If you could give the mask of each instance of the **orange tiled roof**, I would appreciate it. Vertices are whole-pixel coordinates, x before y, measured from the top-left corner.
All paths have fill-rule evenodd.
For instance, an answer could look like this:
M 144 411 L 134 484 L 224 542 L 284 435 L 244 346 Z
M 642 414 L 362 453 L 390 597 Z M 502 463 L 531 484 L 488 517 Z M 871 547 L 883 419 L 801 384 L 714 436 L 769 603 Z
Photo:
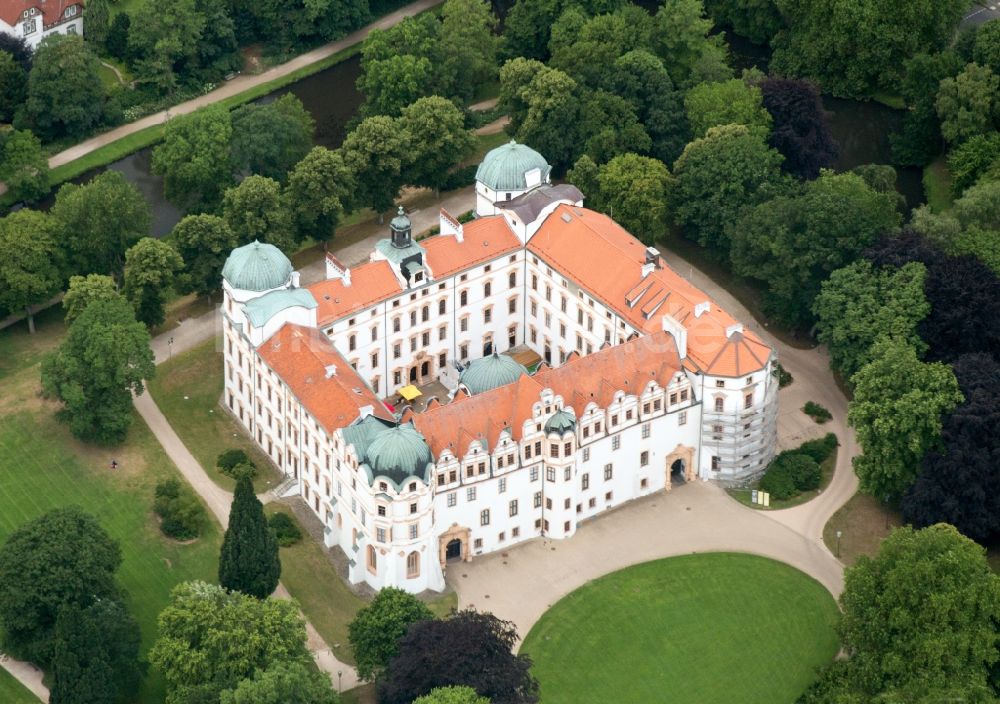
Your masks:
M 668 313 L 687 329 L 687 355 L 701 372 L 723 376 L 740 376 L 763 367 L 771 353 L 770 348 L 751 331 L 732 332 L 737 322 L 703 292 L 675 272 L 660 259 L 659 266 L 644 278 L 641 273 L 646 257 L 646 247 L 606 215 L 584 208 L 561 204 L 547 218 L 528 244 L 528 249 L 543 257 L 560 274 L 578 283 L 635 328 L 651 334 L 662 330 L 661 317 Z
M 363 264 L 351 269 L 351 286 L 345 286 L 343 279 L 329 279 L 315 283 L 307 287 L 318 303 L 317 322 L 321 326 L 373 305 L 400 292 L 401 287 L 388 262 L 382 260 Z
M 310 414 L 330 433 L 354 421 L 363 407 L 372 405 L 374 415 L 391 421 L 393 416 L 322 333 L 316 329 L 288 323 L 258 348 L 260 356 L 291 390 Z
M 438 279 L 452 275 L 460 271 L 515 251 L 521 248 L 521 243 L 502 216 L 490 216 L 477 219 L 463 225 L 463 241 L 459 243 L 456 237 L 449 235 L 437 235 L 420 241 L 420 245 L 425 249 L 427 263 L 434 277 Z
M 521 439 L 524 421 L 532 417 L 532 405 L 538 400 L 543 389 L 550 388 L 579 414 L 590 400 L 605 408 L 619 389 L 631 394 L 640 394 L 650 379 L 665 387 L 681 366 L 673 338 L 668 333 L 660 332 L 653 335 L 636 338 L 621 345 L 606 348 L 588 356 L 572 358 L 560 367 L 536 373 L 534 377 L 522 376 L 515 382 L 474 396 L 459 393 L 451 403 L 434 406 L 422 413 L 408 416 L 426 439 L 436 458 L 446 449 L 460 457 L 465 455 L 472 440 L 485 440 L 488 449 L 496 448 L 502 430 L 509 428 L 515 441 Z

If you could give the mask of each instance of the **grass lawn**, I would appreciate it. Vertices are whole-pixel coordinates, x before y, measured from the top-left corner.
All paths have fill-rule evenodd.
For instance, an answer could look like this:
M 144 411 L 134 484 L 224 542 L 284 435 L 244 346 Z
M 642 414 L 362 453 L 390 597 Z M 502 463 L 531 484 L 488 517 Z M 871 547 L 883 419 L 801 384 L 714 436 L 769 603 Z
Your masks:
M 952 178 L 943 155 L 924 168 L 922 179 L 928 205 L 933 213 L 941 213 L 950 209 L 953 203 L 952 192 Z
M 860 555 L 875 556 L 883 539 L 895 528 L 902 524 L 900 513 L 883 505 L 881 501 L 862 493 L 857 493 L 831 517 L 824 528 L 823 536 L 826 546 L 847 566 L 852 566 Z M 836 534 L 839 529 L 842 533 L 839 542 Z
M 22 321 L 0 331 L 0 382 L 28 368 L 40 363 L 40 355 L 58 345 L 66 330 L 63 320 L 64 311 L 60 303 L 34 315 L 36 330 L 35 335 L 28 335 L 27 321 Z M 4 388 L 4 396 L 11 390 Z
M 785 500 L 772 499 L 768 508 L 751 502 L 751 490 L 757 486 L 756 482 L 752 487 L 743 489 L 727 489 L 728 494 L 741 503 L 755 509 L 764 510 L 776 510 L 793 507 L 809 501 L 819 495 L 829 484 L 832 479 L 836 465 L 838 448 L 834 448 L 834 450 L 828 458 L 821 463 L 821 481 L 818 489 L 800 493 L 796 496 Z
M 235 488 L 235 481 L 215 469 L 217 456 L 225 450 L 234 447 L 244 449 L 251 457 L 259 469 L 254 488 L 260 492 L 281 482 L 279 476 L 267 459 L 219 404 L 223 389 L 223 355 L 221 347 L 216 349 L 217 341 L 213 338 L 186 352 L 174 356 L 158 366 L 156 377 L 149 383 L 149 390 L 157 404 L 184 443 L 212 479 L 231 492 Z
M 21 408 L 0 415 L 0 542 L 21 524 L 53 508 L 75 504 L 97 517 L 102 526 L 121 543 L 123 563 L 117 575 L 128 593 L 130 607 L 142 630 L 144 652 L 155 640 L 157 615 L 167 602 L 170 590 L 179 582 L 194 579 L 212 580 L 216 577 L 220 530 L 209 521 L 203 538 L 191 545 L 179 545 L 161 536 L 151 510 L 153 488 L 157 480 L 176 475 L 176 470 L 141 419 L 137 415 L 124 446 L 116 448 L 94 448 L 75 441 L 64 426 L 54 419 L 53 407 L 30 397 L 21 399 Z M 163 682 L 154 672 L 145 680 L 135 700 L 141 702 L 163 701 Z M 121 463 L 115 474 L 107 466 L 112 456 Z
M 40 704 L 40 700 L 30 691 L 22 685 L 10 674 L 4 669 L 0 667 L 0 702 L 7 704 Z
M 377 704 L 377 692 L 375 684 L 370 684 L 354 688 L 343 693 L 340 700 L 342 704 Z
M 840 647 L 834 629 L 839 614 L 833 598 L 818 582 L 786 565 L 760 557 L 741 554 L 713 553 L 677 557 L 642 564 L 602 577 L 573 592 L 550 609 L 529 633 L 520 651 L 531 654 L 545 704 L 578 704 L 614 702 L 667 702 L 671 704 L 792 703 L 815 678 L 817 669 L 831 662 Z

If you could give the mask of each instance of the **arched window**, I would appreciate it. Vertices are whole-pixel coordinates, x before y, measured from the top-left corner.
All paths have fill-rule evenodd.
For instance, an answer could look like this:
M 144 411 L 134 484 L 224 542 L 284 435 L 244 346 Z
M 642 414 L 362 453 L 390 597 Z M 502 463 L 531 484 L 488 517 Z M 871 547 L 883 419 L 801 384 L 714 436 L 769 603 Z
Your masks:
M 367 566 L 369 571 L 374 574 L 377 574 L 377 553 L 375 547 L 370 544 L 367 549 Z
M 407 555 L 407 578 L 415 578 L 419 576 L 420 570 L 420 556 L 418 552 L 414 551 Z
M 724 400 L 721 398 L 715 398 L 715 412 L 723 412 Z

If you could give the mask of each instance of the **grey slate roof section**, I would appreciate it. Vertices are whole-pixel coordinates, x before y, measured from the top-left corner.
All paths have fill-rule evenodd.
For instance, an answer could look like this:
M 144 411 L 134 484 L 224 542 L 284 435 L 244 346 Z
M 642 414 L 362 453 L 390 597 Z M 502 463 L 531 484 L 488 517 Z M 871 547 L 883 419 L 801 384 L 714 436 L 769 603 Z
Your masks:
M 253 327 L 261 327 L 277 313 L 290 307 L 303 307 L 309 310 L 317 308 L 317 302 L 308 290 L 300 288 L 276 290 L 251 300 L 244 305 L 244 309 Z
M 563 200 L 571 201 L 575 203 L 582 201 L 584 195 L 577 187 L 571 184 L 543 185 L 519 196 L 509 201 L 500 201 L 496 203 L 498 208 L 514 212 L 522 222 L 527 223 L 533 222 L 544 209 L 553 203 Z
M 379 240 L 376 244 L 376 249 L 388 259 L 397 269 L 403 261 L 412 257 L 420 257 L 422 262 L 425 249 L 414 241 L 409 247 L 402 248 L 394 247 L 390 239 Z

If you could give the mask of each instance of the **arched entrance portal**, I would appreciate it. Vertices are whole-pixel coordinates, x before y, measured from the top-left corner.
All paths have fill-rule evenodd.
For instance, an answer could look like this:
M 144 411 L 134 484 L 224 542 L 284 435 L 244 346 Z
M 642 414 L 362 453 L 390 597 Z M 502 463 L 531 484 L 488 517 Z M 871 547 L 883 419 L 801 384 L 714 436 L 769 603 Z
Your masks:
M 448 542 L 446 546 L 446 561 L 456 561 L 461 559 L 462 553 L 462 541 L 458 537 Z
M 454 561 L 467 561 L 471 560 L 470 545 L 470 530 L 465 527 L 461 527 L 456 523 L 439 536 L 439 559 L 441 566 L 445 567 L 446 563 Z
M 667 456 L 665 460 L 665 490 L 669 492 L 675 486 L 694 480 L 696 476 L 694 464 L 694 448 L 679 444 Z
M 686 483 L 686 470 L 684 460 L 680 459 L 676 459 L 670 467 L 670 482 L 674 485 L 680 485 Z

